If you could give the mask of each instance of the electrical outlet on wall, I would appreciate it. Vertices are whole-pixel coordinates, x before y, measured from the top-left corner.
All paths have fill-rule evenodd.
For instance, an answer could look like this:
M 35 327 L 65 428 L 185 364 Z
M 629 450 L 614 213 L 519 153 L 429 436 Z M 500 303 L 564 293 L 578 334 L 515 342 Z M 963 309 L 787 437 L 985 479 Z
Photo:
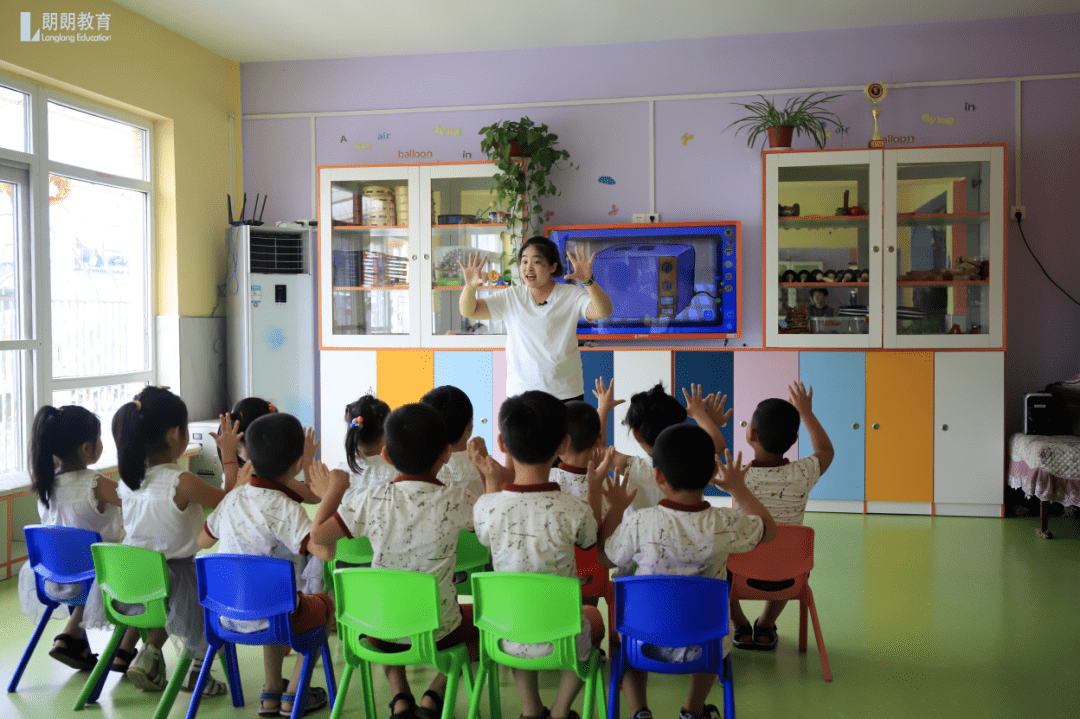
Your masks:
M 633 223 L 655 223 L 659 222 L 659 213 L 633 213 Z
M 1013 220 L 1017 219 L 1017 214 L 1019 214 L 1021 220 L 1025 220 L 1029 219 L 1026 211 L 1026 207 L 1022 205 L 1016 205 L 1012 206 L 1009 219 Z

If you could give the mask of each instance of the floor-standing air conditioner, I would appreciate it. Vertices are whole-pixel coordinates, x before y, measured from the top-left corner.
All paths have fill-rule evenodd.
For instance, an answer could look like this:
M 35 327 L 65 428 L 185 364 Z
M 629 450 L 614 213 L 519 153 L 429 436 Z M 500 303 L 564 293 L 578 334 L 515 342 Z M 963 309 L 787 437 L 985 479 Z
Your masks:
M 296 416 L 305 427 L 316 427 L 317 409 L 316 371 L 318 350 L 315 339 L 315 303 L 312 275 L 312 233 L 307 229 L 240 225 L 230 228 L 228 278 L 225 288 L 228 306 L 227 344 L 228 348 L 228 394 L 230 406 L 242 398 L 254 396 L 269 400 L 278 410 Z

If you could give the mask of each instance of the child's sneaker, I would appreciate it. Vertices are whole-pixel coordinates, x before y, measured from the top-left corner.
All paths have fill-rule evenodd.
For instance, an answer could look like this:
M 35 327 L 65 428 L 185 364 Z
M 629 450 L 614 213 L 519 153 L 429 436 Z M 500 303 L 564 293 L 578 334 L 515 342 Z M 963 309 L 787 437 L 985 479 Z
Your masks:
M 130 664 L 127 671 L 126 676 L 140 689 L 147 692 L 160 692 L 165 688 L 167 681 L 165 674 L 166 669 L 161 651 L 152 645 L 146 644 Z
M 634 714 L 632 719 L 653 719 L 653 716 L 651 712 L 648 708 L 643 708 L 645 709 L 640 710 Z
M 706 704 L 704 707 L 704 713 L 701 715 L 696 714 L 684 708 L 680 709 L 679 719 L 724 719 L 715 705 Z

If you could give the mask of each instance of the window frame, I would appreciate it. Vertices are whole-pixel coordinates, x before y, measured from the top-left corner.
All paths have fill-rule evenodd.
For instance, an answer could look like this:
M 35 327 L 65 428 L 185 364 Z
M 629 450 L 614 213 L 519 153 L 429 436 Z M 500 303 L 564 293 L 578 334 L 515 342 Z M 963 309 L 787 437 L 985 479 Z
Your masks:
M 27 336 L 20 340 L 0 340 L 0 350 L 25 350 L 30 352 L 30 369 L 23 383 L 24 390 L 31 385 L 29 393 L 24 397 L 24 436 L 28 438 L 36 408 L 52 402 L 53 392 L 139 382 L 156 384 L 157 367 L 155 266 L 156 268 L 154 165 L 155 134 L 152 120 L 65 94 L 52 89 L 0 74 L 0 84 L 28 95 L 27 129 L 29 153 L 0 147 L 0 163 L 26 171 L 29 176 L 29 211 L 27 231 L 20 233 L 27 246 L 20 249 L 20 257 L 30 263 L 26 275 L 29 286 L 23 293 L 30 295 L 24 313 Z M 49 177 L 52 173 L 84 182 L 140 192 L 146 195 L 143 232 L 144 242 L 145 327 L 147 366 L 141 370 L 121 373 L 59 378 L 53 376 L 52 308 L 49 207 Z M 120 176 L 50 160 L 48 149 L 48 106 L 50 102 L 137 127 L 145 132 L 144 157 L 144 180 Z M 17 485 L 29 484 L 29 475 L 25 468 L 15 473 Z M 0 475 L 0 490 L 11 483 L 11 474 Z

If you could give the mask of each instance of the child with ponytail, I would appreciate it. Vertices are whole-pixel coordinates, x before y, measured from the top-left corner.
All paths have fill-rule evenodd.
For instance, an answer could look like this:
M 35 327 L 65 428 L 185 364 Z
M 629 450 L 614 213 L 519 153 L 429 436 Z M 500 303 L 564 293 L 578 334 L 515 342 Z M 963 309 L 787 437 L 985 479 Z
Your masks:
M 226 492 L 208 484 L 176 463 L 185 451 L 189 439 L 187 407 L 181 398 L 163 388 L 146 387 L 130 402 L 122 406 L 114 416 L 112 429 L 116 444 L 121 482 L 118 487 L 126 533 L 124 544 L 148 548 L 163 553 L 167 561 L 171 593 L 166 627 L 149 630 L 145 645 L 128 667 L 127 676 L 143 691 L 162 691 L 168 681 L 161 648 L 170 634 L 182 641 L 195 658 L 183 689 L 192 691 L 207 648 L 203 627 L 203 613 L 198 601 L 194 556 L 199 550 L 198 539 L 204 520 L 202 507 L 215 508 Z M 225 694 L 227 685 L 211 677 L 203 690 L 204 697 Z
M 38 510 L 41 524 L 97 531 L 105 542 L 119 542 L 122 535 L 120 503 L 115 482 L 86 467 L 98 461 L 102 452 L 100 421 L 96 415 L 83 407 L 72 405 L 57 408 L 46 405 L 38 411 L 33 421 L 29 450 L 29 462 L 33 489 L 38 493 Z M 95 584 L 90 591 L 87 607 L 73 607 L 63 632 L 56 637 L 49 656 L 80 671 L 92 669 L 98 657 L 92 653 L 82 627 L 85 615 L 87 627 L 104 622 L 100 593 Z M 22 612 L 36 622 L 44 609 L 37 596 L 35 574 L 26 562 L 19 573 L 19 593 Z M 44 584 L 47 594 L 57 599 L 77 595 L 81 585 L 61 585 L 47 580 Z
M 341 501 L 347 505 L 352 496 L 366 488 L 391 482 L 400 474 L 382 455 L 385 444 L 383 425 L 390 412 L 389 405 L 368 393 L 346 406 L 345 420 L 348 425 L 345 438 L 346 461 L 331 472 L 339 477 L 347 476 L 350 484 Z

